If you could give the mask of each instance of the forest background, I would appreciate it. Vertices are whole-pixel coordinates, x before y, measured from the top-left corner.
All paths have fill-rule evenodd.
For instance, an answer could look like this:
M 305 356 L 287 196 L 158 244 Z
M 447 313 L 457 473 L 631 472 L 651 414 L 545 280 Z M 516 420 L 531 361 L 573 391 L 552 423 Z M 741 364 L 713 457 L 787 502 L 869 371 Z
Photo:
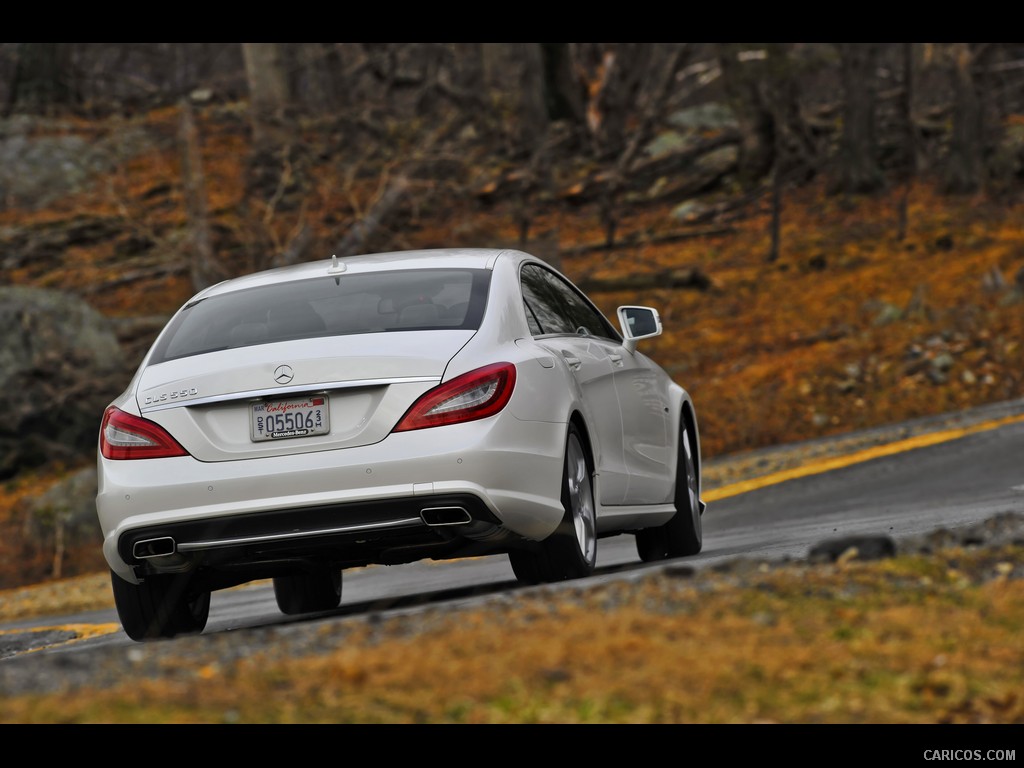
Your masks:
M 96 435 L 103 408 L 124 387 L 160 326 L 196 291 L 226 277 L 301 261 L 414 247 L 520 247 L 549 261 L 586 289 L 610 317 L 618 304 L 647 303 L 660 309 L 667 332 L 644 348 L 695 396 L 705 460 L 1024 396 L 1024 235 L 1019 205 L 1024 177 L 1024 44 L 989 43 L 2 43 L 0 54 L 0 380 L 8 404 L 0 429 L 0 588 L 103 570 L 94 508 Z

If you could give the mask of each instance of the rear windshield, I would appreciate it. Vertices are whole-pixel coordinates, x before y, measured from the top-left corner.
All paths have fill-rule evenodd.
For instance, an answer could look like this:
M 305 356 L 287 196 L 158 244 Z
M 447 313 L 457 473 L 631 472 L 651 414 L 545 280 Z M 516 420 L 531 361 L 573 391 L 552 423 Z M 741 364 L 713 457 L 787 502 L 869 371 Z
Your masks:
M 316 278 L 253 288 L 197 300 L 177 314 L 153 351 L 151 364 L 213 351 L 295 339 L 357 334 L 446 329 L 477 330 L 483 315 L 490 275 L 488 270 L 461 269 L 392 271 Z

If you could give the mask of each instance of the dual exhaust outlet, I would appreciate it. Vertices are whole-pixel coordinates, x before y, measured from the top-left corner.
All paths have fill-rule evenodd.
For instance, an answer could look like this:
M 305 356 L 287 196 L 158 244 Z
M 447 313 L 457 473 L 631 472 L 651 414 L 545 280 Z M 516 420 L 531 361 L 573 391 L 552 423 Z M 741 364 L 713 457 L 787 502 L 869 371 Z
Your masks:
M 473 522 L 473 518 L 466 509 L 460 506 L 444 506 L 440 507 L 430 507 L 421 509 L 419 516 L 423 523 L 430 527 L 438 527 L 464 525 Z M 145 560 L 174 555 L 178 550 L 177 544 L 174 538 L 170 536 L 162 536 L 149 539 L 143 539 L 133 543 L 132 554 L 136 559 Z M 346 529 L 342 528 L 334 532 L 344 533 Z M 364 525 L 358 528 L 364 530 Z
M 446 506 L 442 507 L 433 507 L 420 509 L 420 517 L 427 526 L 436 527 L 467 524 L 473 522 L 473 519 L 467 510 L 460 506 Z

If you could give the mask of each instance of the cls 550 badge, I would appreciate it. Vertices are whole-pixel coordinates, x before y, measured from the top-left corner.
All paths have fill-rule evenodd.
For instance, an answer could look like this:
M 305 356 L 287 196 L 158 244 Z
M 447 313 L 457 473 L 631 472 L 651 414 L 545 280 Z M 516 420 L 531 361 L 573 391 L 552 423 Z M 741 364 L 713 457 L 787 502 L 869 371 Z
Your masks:
M 152 405 L 164 402 L 196 396 L 198 392 L 196 387 L 186 389 L 176 390 L 155 395 L 147 395 L 144 401 L 144 405 Z

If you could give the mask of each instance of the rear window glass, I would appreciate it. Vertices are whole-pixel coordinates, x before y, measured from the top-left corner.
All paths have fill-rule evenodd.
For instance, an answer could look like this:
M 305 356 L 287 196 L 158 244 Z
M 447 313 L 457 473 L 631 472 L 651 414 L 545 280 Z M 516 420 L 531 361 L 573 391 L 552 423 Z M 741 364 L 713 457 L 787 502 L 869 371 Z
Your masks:
M 330 276 L 259 287 L 201 299 L 185 307 L 173 320 L 153 351 L 150 364 L 225 349 L 304 338 L 357 334 L 446 329 L 478 330 L 486 301 L 490 271 L 466 269 L 430 269 L 342 275 L 338 280 Z

